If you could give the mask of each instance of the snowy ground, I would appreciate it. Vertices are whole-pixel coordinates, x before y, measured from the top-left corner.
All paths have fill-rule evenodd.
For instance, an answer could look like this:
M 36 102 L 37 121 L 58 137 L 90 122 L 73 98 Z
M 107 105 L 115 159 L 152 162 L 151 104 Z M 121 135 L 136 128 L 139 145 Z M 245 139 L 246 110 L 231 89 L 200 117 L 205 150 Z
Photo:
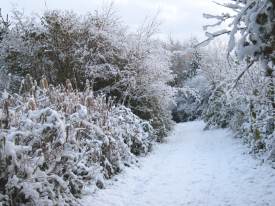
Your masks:
M 105 189 L 97 192 L 84 198 L 82 203 L 87 206 L 275 206 L 275 170 L 266 164 L 262 164 L 258 161 L 253 159 L 250 155 L 245 154 L 246 150 L 239 140 L 233 138 L 229 131 L 225 130 L 221 130 L 203 131 L 203 122 L 191 122 L 177 125 L 174 134 L 170 136 L 166 144 L 158 145 L 152 154 L 141 159 L 141 168 L 129 168 L 122 174 L 116 177 L 117 181 L 112 181 Z

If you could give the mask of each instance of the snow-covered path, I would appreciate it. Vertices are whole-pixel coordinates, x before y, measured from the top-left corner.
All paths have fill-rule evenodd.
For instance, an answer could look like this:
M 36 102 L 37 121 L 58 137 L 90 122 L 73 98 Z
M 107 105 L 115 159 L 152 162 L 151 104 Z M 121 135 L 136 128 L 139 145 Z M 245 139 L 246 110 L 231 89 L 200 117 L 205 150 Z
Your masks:
M 192 122 L 177 125 L 173 135 L 170 136 L 167 143 L 157 146 L 152 154 L 146 157 L 141 159 L 141 168 L 128 168 L 125 172 L 116 177 L 117 180 L 113 182 L 104 189 L 84 198 L 82 204 L 89 206 L 275 206 L 275 170 L 268 165 L 262 164 L 250 156 L 245 154 L 246 150 L 244 146 L 236 139 L 232 138 L 232 134 L 226 130 L 221 130 L 203 131 L 204 124 L 201 122 Z

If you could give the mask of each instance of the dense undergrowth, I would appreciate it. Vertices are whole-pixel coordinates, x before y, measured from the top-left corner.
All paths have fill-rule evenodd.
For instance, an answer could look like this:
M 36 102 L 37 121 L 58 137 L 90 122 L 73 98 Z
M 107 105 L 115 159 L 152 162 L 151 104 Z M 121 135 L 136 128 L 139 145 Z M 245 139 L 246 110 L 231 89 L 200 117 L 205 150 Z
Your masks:
M 249 70 L 243 75 L 241 79 L 236 80 L 236 74 L 240 74 L 246 67 L 246 63 L 238 60 L 234 55 L 228 60 L 225 45 L 218 41 L 199 51 L 201 57 L 199 66 L 196 73 L 188 79 L 182 81 L 182 87 L 179 91 L 177 98 L 177 107 L 174 112 L 174 119 L 177 121 L 187 121 L 195 119 L 203 119 L 207 124 L 205 129 L 218 128 L 229 128 L 233 130 L 236 137 L 242 138 L 244 142 L 248 144 L 251 149 L 251 153 L 274 161 L 275 145 L 274 120 L 273 115 L 274 111 L 270 97 L 273 95 L 271 86 L 270 78 L 264 75 L 265 71 L 259 63 L 254 63 Z M 181 61 L 189 62 L 189 58 L 182 54 Z M 191 67 L 184 67 L 186 71 Z
M 206 128 L 230 128 L 249 145 L 253 154 L 266 155 L 267 159 L 275 160 L 275 128 L 274 54 L 274 1 L 264 0 L 254 4 L 247 1 L 235 1 L 224 6 L 234 10 L 238 15 L 205 15 L 206 18 L 213 18 L 218 20 L 217 24 L 205 26 L 205 28 L 221 25 L 224 21 L 232 19 L 229 30 L 212 33 L 207 33 L 210 41 L 222 34 L 230 34 L 229 46 L 221 43 L 201 48 L 194 38 L 184 44 L 172 41 L 164 42 L 154 37 L 158 30 L 159 24 L 155 19 L 145 23 L 135 32 L 129 32 L 111 8 L 82 15 L 64 11 L 47 11 L 40 17 L 28 17 L 18 11 L 14 11 L 11 19 L 6 19 L 0 14 L 0 175 L 0 202 L 4 205 L 78 205 L 78 200 L 88 185 L 103 188 L 105 180 L 120 172 L 124 167 L 136 163 L 136 156 L 148 154 L 154 141 L 162 142 L 173 127 L 171 109 L 175 121 L 179 122 L 197 119 L 203 119 L 207 124 Z M 246 25 L 241 30 L 239 25 Z
M 134 33 L 129 33 L 111 8 L 107 7 L 102 10 L 81 16 L 69 11 L 47 11 L 41 17 L 25 16 L 21 11 L 14 11 L 11 19 L 0 17 L 0 201 L 1 205 L 79 205 L 78 201 L 87 187 L 104 189 L 104 181 L 119 173 L 123 168 L 137 163 L 137 156 L 147 154 L 155 141 L 162 142 L 172 128 L 171 111 L 175 89 L 167 83 L 174 78 L 170 70 L 170 51 L 166 50 L 162 42 L 153 38 L 158 28 L 157 20 L 148 21 Z
M 66 86 L 43 88 L 33 86 L 32 91 L 21 96 L 4 92 L 1 102 L 2 110 L 0 110 L 1 119 L 0 150 L 0 201 L 2 205 L 76 205 L 78 199 L 87 185 L 95 185 L 99 188 L 104 188 L 104 180 L 109 178 L 121 171 L 123 167 L 136 163 L 136 156 L 145 154 L 151 150 L 152 143 L 155 138 L 154 131 L 150 124 L 136 116 L 125 106 L 115 104 L 114 100 L 103 95 L 94 96 L 88 81 L 84 92 L 73 91 L 69 79 Z

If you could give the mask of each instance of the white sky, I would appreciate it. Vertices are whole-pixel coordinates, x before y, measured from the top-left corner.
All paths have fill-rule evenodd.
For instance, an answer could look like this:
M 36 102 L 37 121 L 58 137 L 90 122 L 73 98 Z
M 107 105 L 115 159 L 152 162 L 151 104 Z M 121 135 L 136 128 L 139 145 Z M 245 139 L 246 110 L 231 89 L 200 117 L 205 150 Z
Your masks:
M 193 36 L 198 38 L 200 40 L 204 39 L 204 33 L 202 26 L 209 23 L 209 20 L 204 19 L 202 16 L 203 13 L 212 13 L 216 14 L 222 12 L 223 8 L 219 7 L 210 0 L 113 0 L 115 8 L 119 16 L 122 18 L 123 22 L 133 29 L 142 23 L 146 17 L 154 16 L 159 10 L 160 12 L 159 16 L 162 23 L 159 36 L 162 38 L 166 38 L 170 36 L 181 41 L 188 39 Z M 89 11 L 93 11 L 101 7 L 105 2 L 105 4 L 109 2 L 109 0 L 0 0 L 0 6 L 4 14 L 10 12 L 15 7 L 19 9 L 23 9 L 25 13 L 42 13 L 45 8 L 52 9 L 64 9 L 71 10 L 83 14 Z

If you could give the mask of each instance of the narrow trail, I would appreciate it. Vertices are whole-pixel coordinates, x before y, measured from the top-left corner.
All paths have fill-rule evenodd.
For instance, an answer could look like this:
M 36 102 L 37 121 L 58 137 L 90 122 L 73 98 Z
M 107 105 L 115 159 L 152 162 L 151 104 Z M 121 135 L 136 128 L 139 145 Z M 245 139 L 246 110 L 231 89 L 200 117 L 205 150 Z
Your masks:
M 203 131 L 204 123 L 200 122 L 190 122 L 177 125 L 173 134 L 168 138 L 168 142 L 157 146 L 150 156 L 141 159 L 141 167 L 128 168 L 124 173 L 118 176 L 106 189 L 99 191 L 92 195 L 85 197 L 82 201 L 83 204 L 89 206 L 275 206 L 275 170 L 266 164 L 262 164 L 258 161 L 247 155 L 245 146 L 241 144 L 239 140 L 233 138 L 231 133 L 227 130 L 219 130 Z

